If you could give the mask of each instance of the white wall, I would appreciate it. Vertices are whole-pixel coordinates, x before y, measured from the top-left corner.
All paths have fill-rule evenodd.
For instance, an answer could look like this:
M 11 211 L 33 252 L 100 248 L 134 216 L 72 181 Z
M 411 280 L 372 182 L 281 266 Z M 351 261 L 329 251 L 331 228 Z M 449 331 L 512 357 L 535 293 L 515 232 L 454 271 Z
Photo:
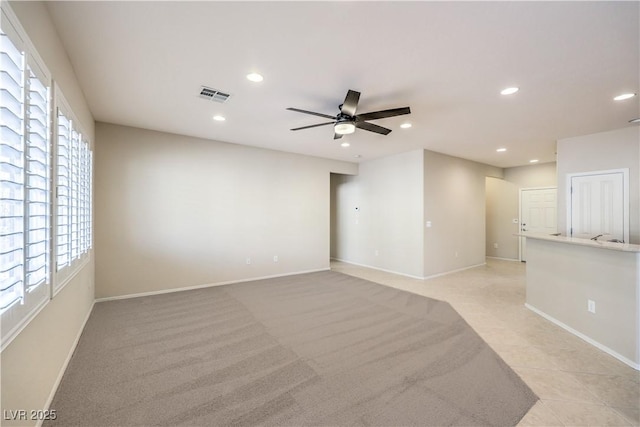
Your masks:
M 96 219 L 96 298 L 103 298 L 158 291 L 329 268 L 330 172 L 357 173 L 357 164 L 330 160 L 97 122 L 96 129 L 95 201 Z
M 423 168 L 423 149 L 373 160 L 362 162 L 357 176 L 334 176 L 335 202 L 334 210 L 336 219 L 333 234 L 334 245 L 332 257 L 350 262 L 419 277 L 423 277 L 423 245 L 421 227 L 423 216 L 423 188 L 422 184 Z
M 502 177 L 502 169 L 430 151 L 424 149 L 424 219 L 421 228 L 425 243 L 423 276 L 427 277 L 485 263 L 486 210 L 485 183 L 486 176 Z M 431 221 L 431 228 L 426 228 L 426 221 Z
M 48 402 L 67 359 L 90 311 L 94 300 L 94 262 L 92 253 L 89 262 L 44 308 L 12 342 L 1 354 L 2 373 L 0 389 L 2 414 L 6 410 L 29 409 L 43 409 Z M 45 4 L 41 2 L 10 2 L 11 7 L 63 92 L 73 111 L 80 121 L 85 134 L 92 140 L 94 139 L 94 122 L 63 46 L 51 21 Z M 16 422 L 15 425 L 33 425 L 36 421 Z
M 486 251 L 487 256 L 510 259 L 519 259 L 519 238 L 513 235 L 519 232 L 521 226 L 513 223 L 513 218 L 519 218 L 519 190 L 524 188 L 557 187 L 556 168 L 556 162 L 523 166 L 504 169 L 504 179 L 487 178 L 487 184 Z M 498 248 L 494 248 L 494 243 L 498 243 Z
M 636 125 L 612 131 L 559 140 L 558 145 L 558 231 L 566 234 L 567 214 L 567 174 L 574 173 L 625 168 L 629 168 L 630 216 L 630 243 L 640 244 L 640 128 Z

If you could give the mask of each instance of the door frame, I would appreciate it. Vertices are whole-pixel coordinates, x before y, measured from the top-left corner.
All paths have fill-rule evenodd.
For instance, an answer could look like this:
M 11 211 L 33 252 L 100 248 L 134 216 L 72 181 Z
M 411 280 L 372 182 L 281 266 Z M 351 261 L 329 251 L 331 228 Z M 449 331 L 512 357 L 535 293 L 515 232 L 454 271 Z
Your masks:
M 518 234 L 522 233 L 522 191 L 541 190 L 545 190 L 556 189 L 557 191 L 557 186 L 547 186 L 545 187 L 528 187 L 519 189 L 519 196 L 518 207 L 519 211 L 518 216 Z M 518 253 L 518 258 L 522 263 L 522 248 L 524 241 L 525 237 L 519 236 Z M 557 195 L 556 197 L 556 210 L 557 208 Z
M 630 224 L 629 179 L 629 168 L 619 168 L 621 169 L 616 169 L 592 171 L 572 173 L 567 173 L 566 178 L 566 228 L 565 233 L 567 237 L 572 237 L 571 228 L 572 230 L 572 201 L 571 182 L 574 177 L 597 175 L 605 175 L 622 173 L 623 181 L 623 228 L 624 226 L 623 237 L 624 241 L 628 244 L 630 236 Z

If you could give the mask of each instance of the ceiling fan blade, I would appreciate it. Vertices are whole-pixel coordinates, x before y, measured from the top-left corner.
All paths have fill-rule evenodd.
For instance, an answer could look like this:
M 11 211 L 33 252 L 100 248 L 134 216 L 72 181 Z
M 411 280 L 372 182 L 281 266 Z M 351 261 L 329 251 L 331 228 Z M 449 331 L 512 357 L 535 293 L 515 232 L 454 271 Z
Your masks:
M 337 119 L 335 116 L 331 116 L 326 114 L 313 112 L 305 110 L 294 108 L 287 108 L 287 110 L 303 113 L 317 116 L 327 118 L 336 120 Z
M 398 116 L 400 115 L 411 114 L 410 107 L 404 107 L 398 108 L 378 111 L 361 114 L 355 118 L 359 121 L 372 120 Z
M 341 107 L 341 111 L 342 113 L 352 117 L 356 115 L 356 111 L 360 96 L 360 92 L 354 91 L 349 89 L 344 101 Z
M 343 135 L 341 134 L 334 133 L 334 138 L 333 138 L 334 140 L 339 139 L 343 137 Z
M 356 122 L 355 125 L 358 128 L 376 133 L 385 135 L 390 134 L 391 130 L 378 125 L 362 121 L 360 122 Z
M 334 122 L 327 122 L 323 123 L 311 125 L 301 127 L 290 129 L 291 131 L 295 131 L 305 129 L 317 127 L 332 124 L 336 123 Z

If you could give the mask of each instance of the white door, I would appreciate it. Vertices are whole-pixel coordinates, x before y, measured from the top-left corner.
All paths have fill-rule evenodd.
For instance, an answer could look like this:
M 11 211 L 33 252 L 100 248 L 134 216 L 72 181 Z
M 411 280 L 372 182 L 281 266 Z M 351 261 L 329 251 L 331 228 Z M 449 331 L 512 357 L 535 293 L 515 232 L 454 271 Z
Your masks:
M 552 234 L 557 232 L 557 188 L 546 188 L 544 189 L 521 189 L 521 205 L 520 209 L 521 215 L 521 230 L 524 231 L 548 234 Z M 526 261 L 526 238 L 520 238 L 520 257 L 521 261 Z
M 569 230 L 569 236 L 581 238 L 593 238 L 601 235 L 600 240 L 610 240 L 615 239 L 623 241 L 629 238 L 625 230 L 625 218 L 624 177 L 623 172 L 613 172 L 611 173 L 598 173 L 590 175 L 571 176 L 570 181 L 571 207 Z

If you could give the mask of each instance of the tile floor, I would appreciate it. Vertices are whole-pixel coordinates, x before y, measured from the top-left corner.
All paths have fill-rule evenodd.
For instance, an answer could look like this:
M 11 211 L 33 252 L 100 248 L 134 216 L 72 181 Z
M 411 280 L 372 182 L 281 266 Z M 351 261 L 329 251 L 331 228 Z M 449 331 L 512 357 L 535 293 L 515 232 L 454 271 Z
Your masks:
M 512 367 L 541 399 L 520 422 L 519 426 L 640 426 L 640 372 L 637 371 L 525 308 L 525 264 L 487 258 L 487 265 L 428 280 L 419 280 L 335 261 L 331 263 L 332 270 L 359 277 L 375 282 L 449 302 L 503 359 Z

